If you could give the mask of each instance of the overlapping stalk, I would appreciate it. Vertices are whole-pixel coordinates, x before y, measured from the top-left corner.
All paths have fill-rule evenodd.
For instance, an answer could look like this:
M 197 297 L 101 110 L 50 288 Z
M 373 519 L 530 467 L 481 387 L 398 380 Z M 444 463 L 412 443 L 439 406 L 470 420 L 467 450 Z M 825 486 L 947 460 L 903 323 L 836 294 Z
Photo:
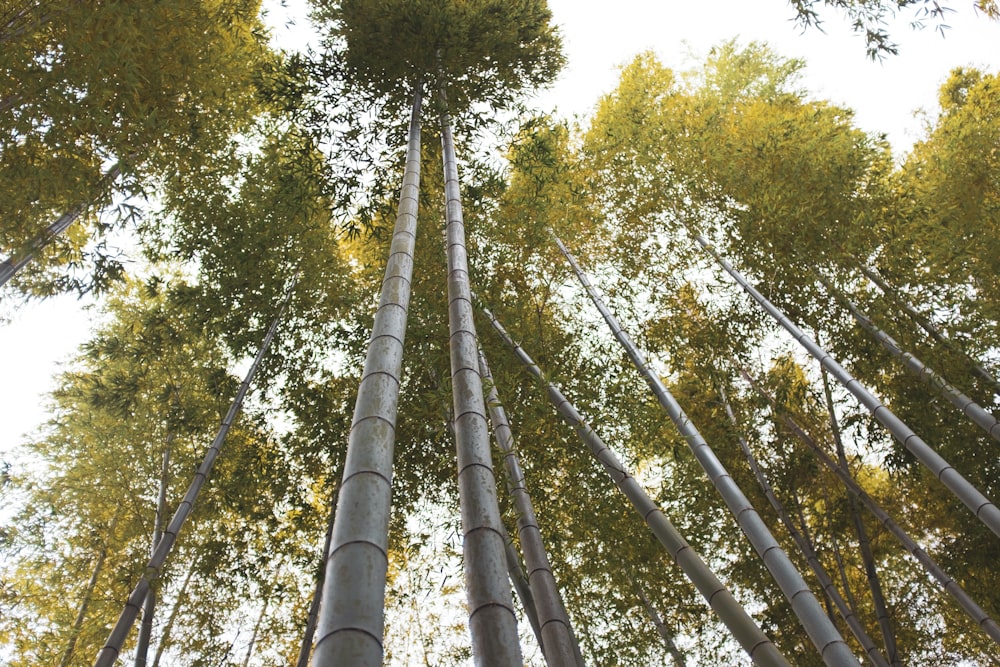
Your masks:
M 933 369 L 922 362 L 919 358 L 903 350 L 893 338 L 877 326 L 850 298 L 821 275 L 817 274 L 819 281 L 845 305 L 857 323 L 870 334 L 895 358 L 901 362 L 909 370 L 930 386 L 994 439 L 1000 441 L 1000 423 L 995 417 L 950 383 Z
M 529 372 L 543 383 L 550 401 L 558 413 L 574 430 L 644 520 L 651 530 L 741 646 L 758 666 L 788 667 L 788 663 L 774 645 L 683 537 L 637 481 L 624 467 L 615 454 L 591 428 L 554 383 L 548 382 L 541 370 L 521 347 L 517 345 L 490 311 L 481 306 L 482 310 L 505 343 L 514 353 Z
M 238 391 L 186 493 L 158 543 L 155 551 L 147 564 L 143 575 L 129 596 L 122 613 L 113 628 L 105 645 L 99 652 L 95 661 L 95 667 L 112 667 L 120 654 L 124 642 L 133 626 L 152 583 L 159 578 L 168 556 L 193 508 L 201 489 L 210 475 L 226 437 L 241 408 L 252 381 L 274 337 L 292 296 L 295 280 L 286 291 L 278 310 Z
M 441 90 L 441 129 L 444 169 L 447 229 L 449 342 L 460 499 L 464 541 L 463 545 L 465 576 L 473 654 L 477 664 L 516 667 L 523 665 L 510 586 L 507 575 L 504 530 L 500 516 L 491 454 L 484 396 L 477 355 L 478 344 L 475 330 L 455 148 L 445 94 Z
M 652 370 L 644 357 L 605 305 L 585 274 L 561 241 L 554 237 L 557 244 L 616 338 L 644 378 L 659 402 L 684 438 L 695 457 L 710 479 L 778 585 L 789 601 L 793 610 L 826 664 L 830 666 L 858 666 L 858 661 L 802 577 L 752 505 L 676 400 Z
M 966 592 L 953 578 L 949 575 L 889 516 L 887 512 L 856 483 L 849 471 L 840 466 L 790 417 L 780 413 L 776 400 L 760 386 L 745 370 L 740 370 L 743 376 L 758 393 L 770 403 L 772 409 L 802 442 L 808 446 L 825 466 L 840 478 L 845 486 L 877 519 L 884 528 L 894 535 L 903 546 L 924 568 L 977 624 L 988 635 L 1000 645 L 1000 627 Z
M 0 263 L 0 286 L 6 284 L 15 274 L 32 261 L 36 253 L 45 247 L 66 230 L 87 208 L 91 206 L 91 202 L 87 202 L 78 205 L 63 214 L 37 237 L 29 242 L 25 248 Z M 117 180 L 121 174 L 120 163 L 116 163 L 105 172 L 98 187 L 102 189 Z
M 889 667 L 888 663 L 868 634 L 853 608 L 843 598 L 826 569 L 820 561 L 810 539 L 799 531 L 791 520 L 783 504 L 777 497 L 773 488 L 752 452 L 746 440 L 739 432 L 739 425 L 725 392 L 719 387 L 724 409 L 733 426 L 737 431 L 737 440 L 760 487 L 775 511 L 778 517 L 807 561 L 823 589 L 836 606 L 838 611 L 864 650 L 870 662 L 876 667 Z
M 952 466 L 893 413 L 875 396 L 748 282 L 746 278 L 722 257 L 701 234 L 695 234 L 696 240 L 743 289 L 805 349 L 871 412 L 875 419 L 885 426 L 898 441 L 919 460 L 994 533 L 1000 537 L 1000 509 L 969 482 Z
M 541 629 L 544 653 L 549 667 L 585 667 L 554 578 L 528 491 L 515 447 L 509 422 L 498 395 L 485 355 L 480 347 L 478 354 L 480 372 L 486 384 L 487 398 L 496 444 L 502 454 L 509 488 L 518 517 L 518 531 Z
M 317 667 L 378 667 L 383 660 L 384 611 L 393 454 L 403 348 L 412 277 L 420 176 L 420 133 L 421 85 L 416 84 L 409 126 L 405 168 L 396 222 L 354 412 L 336 510 L 331 550 L 327 560 L 313 664 Z
M 984 368 L 980 363 L 973 359 L 955 343 L 949 339 L 936 327 L 907 302 L 888 284 L 876 273 L 863 265 L 859 267 L 861 272 L 887 295 L 894 299 L 901 308 L 908 314 L 911 319 L 935 341 L 957 351 L 970 362 L 976 375 L 991 384 L 994 393 L 1000 396 L 1000 381 L 991 373 Z

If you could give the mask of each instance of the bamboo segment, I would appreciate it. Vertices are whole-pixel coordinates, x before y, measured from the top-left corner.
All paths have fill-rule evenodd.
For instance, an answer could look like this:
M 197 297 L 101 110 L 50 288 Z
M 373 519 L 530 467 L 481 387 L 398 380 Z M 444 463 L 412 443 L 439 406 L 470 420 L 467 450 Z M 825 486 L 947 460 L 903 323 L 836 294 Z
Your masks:
M 54 239 L 62 233 L 90 206 L 92 202 L 87 202 L 78 205 L 63 214 L 37 237 L 29 242 L 25 248 L 0 263 L 0 287 L 7 283 L 15 274 L 32 261 L 36 253 L 45 247 Z M 105 172 L 98 187 L 103 188 L 119 178 L 121 174 L 121 168 L 120 163 L 116 163 Z
M 971 363 L 975 374 L 990 384 L 994 393 L 1000 397 L 1000 381 L 954 342 L 945 337 L 943 333 L 909 304 L 888 284 L 876 273 L 863 265 L 859 267 L 861 272 L 887 295 L 894 299 L 918 326 L 922 329 L 934 340 L 958 352 Z
M 482 310 L 506 344 L 515 354 L 528 371 L 544 384 L 550 401 L 560 415 L 574 430 L 650 528 L 654 534 L 739 643 L 757 665 L 786 667 L 790 665 L 774 645 L 672 524 L 637 481 L 625 469 L 615 454 L 589 426 L 576 409 L 553 383 L 547 381 L 541 370 L 521 347 L 517 345 L 491 312 L 481 306 Z
M 192 511 L 198 495 L 210 475 L 226 437 L 241 408 L 250 385 L 274 337 L 292 296 L 295 280 L 287 290 L 279 308 L 237 393 L 188 489 L 157 545 L 155 552 L 148 562 L 143 575 L 129 596 L 121 615 L 113 628 L 105 645 L 98 653 L 94 667 L 112 667 L 120 654 L 122 646 L 134 623 L 153 581 L 159 577 L 183 526 Z
M 477 339 L 474 324 L 457 165 L 451 125 L 447 111 L 442 109 L 441 123 L 445 186 L 447 230 L 449 341 L 461 512 L 464 537 L 463 544 L 465 575 L 473 656 L 477 664 L 516 667 L 523 666 L 510 585 L 507 576 L 504 531 L 500 516 L 490 445 L 485 403 L 477 355 Z M 444 109 L 448 107 L 442 89 L 441 96 Z
M 558 238 L 554 237 L 557 244 L 615 336 L 645 380 L 685 440 L 697 460 L 709 477 L 738 523 L 791 605 L 793 610 L 826 664 L 830 666 L 858 666 L 858 661 L 802 577 L 752 505 L 676 400 L 652 370 L 644 357 L 603 302 L 573 257 Z
M 883 508 L 856 483 L 849 471 L 842 468 L 790 417 L 778 414 L 778 407 L 775 399 L 762 388 L 745 370 L 740 370 L 743 376 L 759 394 L 769 402 L 774 412 L 796 435 L 805 444 L 809 447 L 823 464 L 841 479 L 846 488 L 868 508 L 884 528 L 893 534 L 907 550 L 977 624 L 988 635 L 1000 645 L 1000 627 L 966 592 L 953 578 L 949 575 L 885 512 Z
M 766 312 L 784 328 L 828 371 L 869 410 L 876 419 L 909 451 L 934 473 L 937 479 L 950 490 L 996 535 L 1000 536 L 1000 509 L 969 482 L 952 466 L 918 436 L 887 407 L 834 359 L 758 291 L 711 246 L 704 236 L 697 234 L 696 240 L 748 294 L 762 306 Z
M 854 608 L 845 601 L 828 573 L 821 563 L 810 539 L 799 531 L 795 526 L 762 469 L 744 437 L 737 432 L 737 440 L 761 488 L 782 523 L 806 559 L 823 589 L 834 603 L 838 611 L 855 637 L 862 646 L 870 662 L 876 667 L 889 667 L 888 661 L 882 655 L 860 621 Z M 740 429 L 725 392 L 719 387 L 725 411 L 734 428 Z
M 420 178 L 420 123 L 421 93 L 419 82 L 415 89 L 409 128 L 406 162 L 396 222 L 355 407 L 336 510 L 331 549 L 327 561 L 313 662 L 316 667 L 351 665 L 378 667 L 383 660 L 384 609 L 393 456 L 402 356 L 410 294 Z
M 878 327 L 874 323 L 850 298 L 821 275 L 817 274 L 824 286 L 843 302 L 859 325 L 872 335 L 892 356 L 903 363 L 905 367 L 930 386 L 994 439 L 1000 441 L 1000 422 L 991 414 L 951 384 L 943 377 L 912 354 L 904 351 L 894 339 Z
M 572 631 L 568 615 L 561 599 L 551 568 L 517 454 L 509 422 L 500 400 L 485 355 L 480 347 L 478 354 L 480 372 L 486 383 L 488 404 L 496 443 L 502 454 L 508 483 L 518 517 L 518 532 L 524 554 L 525 564 L 528 570 L 531 589 L 536 600 L 546 660 L 549 667 L 584 667 L 578 646 Z
M 296 663 L 296 667 L 309 667 L 313 641 L 316 629 L 325 575 L 325 566 L 330 553 L 336 505 L 336 491 L 334 491 L 330 506 L 330 512 L 319 566 L 316 573 L 316 582 L 308 613 L 306 626 L 300 646 L 299 654 Z
M 520 557 L 512 542 L 509 533 L 505 533 L 505 552 L 508 574 L 516 594 L 520 599 L 533 633 L 544 656 L 546 649 L 542 634 L 541 624 L 539 620 L 535 599 L 531 589 L 529 580 L 521 564 Z M 549 664 L 547 657 L 545 664 Z

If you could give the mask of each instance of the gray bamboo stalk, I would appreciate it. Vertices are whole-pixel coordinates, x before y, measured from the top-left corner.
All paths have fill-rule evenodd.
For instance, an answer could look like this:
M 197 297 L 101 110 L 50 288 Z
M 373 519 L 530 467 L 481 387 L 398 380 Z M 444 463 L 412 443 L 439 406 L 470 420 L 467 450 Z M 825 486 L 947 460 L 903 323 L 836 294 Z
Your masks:
M 420 131 L 421 85 L 418 81 L 414 89 L 405 166 L 396 222 L 356 403 L 338 500 L 330 554 L 327 561 L 313 662 L 318 667 L 352 665 L 376 667 L 383 663 L 384 602 L 388 554 L 388 530 L 390 515 L 392 466 L 403 347 L 412 275 L 420 179 Z
M 509 534 L 505 531 L 505 554 L 508 574 L 516 594 L 521 602 L 533 633 L 544 656 L 546 655 L 546 649 L 542 633 L 542 629 L 538 614 L 536 602 L 527 576 L 521 564 L 520 557 Z M 545 664 L 549 664 L 547 656 Z
M 498 395 L 494 380 L 481 347 L 478 351 L 479 370 L 488 390 L 487 401 L 493 426 L 495 442 L 502 455 L 508 485 L 518 517 L 518 533 L 528 571 L 531 590 L 535 597 L 544 644 L 544 651 L 549 667 L 584 667 L 579 648 L 573 633 L 569 618 L 561 598 L 544 545 L 515 446 L 508 418 Z
M 888 513 L 857 484 L 848 470 L 842 468 L 789 416 L 782 414 L 774 398 L 749 375 L 746 370 L 740 370 L 743 376 L 757 392 L 769 402 L 776 417 L 780 418 L 801 441 L 809 447 L 820 461 L 832 472 L 839 477 L 849 492 L 860 500 L 886 530 L 893 534 L 903 546 L 924 568 L 976 623 L 982 630 L 996 642 L 1000 644 L 1000 627 L 966 592 L 953 578 L 949 575 L 892 519 Z
M 67 229 L 93 202 L 87 202 L 78 205 L 63 214 L 37 237 L 29 242 L 23 249 L 0 263 L 0 286 L 6 284 L 18 271 L 31 262 L 37 252 L 44 248 Z M 116 163 L 105 172 L 98 187 L 102 190 L 116 180 L 121 174 L 121 168 L 120 163 Z
M 591 428 L 555 384 L 549 381 L 527 353 L 515 342 L 488 309 L 480 307 L 505 343 L 515 354 L 528 371 L 542 383 L 552 404 L 558 413 L 574 430 L 643 519 L 657 538 L 745 651 L 758 666 L 789 666 L 788 662 L 696 552 L 686 541 L 638 482 L 623 466 L 616 455 Z
M 683 437 L 697 460 L 708 476 L 783 593 L 826 664 L 832 667 L 836 665 L 857 666 L 858 662 L 855 656 L 825 612 L 820 603 L 752 505 L 676 400 L 651 369 L 647 361 L 618 323 L 572 255 L 558 237 L 552 236 L 583 286 L 615 336 Z
M 175 435 L 172 430 L 167 435 L 162 457 L 157 503 L 154 516 L 154 523 L 151 541 L 150 555 L 154 555 L 162 534 L 162 525 L 166 511 L 166 499 L 169 480 L 169 467 L 171 450 Z M 151 587 L 145 598 L 139 637 L 136 646 L 134 667 L 145 667 L 153 628 L 153 621 L 156 605 L 156 587 Z
M 971 364 L 976 375 L 991 384 L 994 393 L 1000 396 L 1000 381 L 955 342 L 945 336 L 937 327 L 921 314 L 899 294 L 899 291 L 893 288 L 874 271 L 861 264 L 860 269 L 862 273 L 884 293 L 891 298 L 906 312 L 909 317 L 935 341 L 957 352 L 966 358 Z
M 462 515 L 464 564 L 473 655 L 479 664 L 518 667 L 523 666 L 510 587 L 506 573 L 503 530 L 497 498 L 496 480 L 493 470 L 485 403 L 477 355 L 477 341 L 471 297 L 459 181 L 453 136 L 444 90 L 440 90 L 442 109 L 440 119 L 444 169 L 447 230 L 449 339 L 460 501 Z
M 260 628 L 266 616 L 267 609 L 270 601 L 270 592 L 265 598 L 260 612 L 254 625 L 245 656 L 242 667 L 248 667 L 259 633 Z
M 307 618 L 306 626 L 303 636 L 297 661 L 295 667 L 308 667 L 317 623 L 326 569 L 326 564 L 331 548 L 333 527 L 336 514 L 336 490 L 332 495 L 329 510 L 329 517 L 321 556 L 316 574 L 316 582 Z
M 672 635 L 667 628 L 659 614 L 638 582 L 630 576 L 635 590 L 647 613 L 660 635 L 662 640 L 676 667 L 687 667 L 683 654 L 679 650 L 675 643 Z
M 853 604 L 849 605 L 840 593 L 831 577 L 819 559 L 811 540 L 797 529 L 788 514 L 783 504 L 778 498 L 771 484 L 742 434 L 734 412 L 722 386 L 718 387 L 725 411 L 732 425 L 737 431 L 737 440 L 761 489 L 774 509 L 778 517 L 806 559 L 815 576 L 862 647 L 870 662 L 876 667 L 888 667 L 887 661 L 880 653 L 858 617 Z
M 818 280 L 845 305 L 857 323 L 871 335 L 896 359 L 902 363 L 905 367 L 951 403 L 967 417 L 994 439 L 1000 441 L 1000 423 L 995 417 L 958 389 L 952 385 L 943 377 L 912 354 L 903 350 L 893 338 L 880 328 L 844 293 L 823 276 L 817 273 Z
M 902 667 L 894 632 L 870 540 L 858 504 L 858 499 L 849 494 L 849 507 L 857 536 L 868 583 L 876 613 L 887 657 L 893 667 Z M 826 404 L 839 463 L 842 469 L 849 472 L 849 468 L 832 394 L 825 369 L 821 374 Z
M 82 599 L 78 612 L 71 630 L 70 637 L 59 664 L 59 667 L 68 667 L 72 659 L 80 633 L 96 588 L 97 583 L 104 566 L 106 560 L 108 548 L 107 544 L 108 540 L 113 533 L 118 521 L 119 515 L 117 511 L 110 524 L 108 532 L 109 538 L 105 540 L 100 549 L 93 569 Z
M 289 287 L 248 371 L 216 435 L 183 498 L 146 566 L 144 573 L 132 591 L 119 618 L 115 624 L 104 646 L 99 652 L 95 661 L 95 667 L 112 667 L 120 653 L 124 642 L 133 626 L 152 583 L 158 579 L 164 567 L 167 558 L 178 538 L 180 532 L 193 509 L 197 497 L 209 476 L 227 435 L 240 410 L 251 383 L 276 333 L 277 329 L 291 299 L 295 280 Z
M 152 663 L 152 667 L 159 667 L 160 661 L 165 649 L 169 646 L 172 630 L 184 601 L 189 584 L 195 572 L 197 561 L 195 558 L 192 562 L 181 586 L 178 592 L 170 614 L 162 630 L 159 643 Z
M 969 482 L 951 465 L 916 434 L 887 407 L 834 359 L 758 291 L 710 245 L 703 235 L 695 234 L 696 240 L 749 295 L 773 318 L 804 348 L 868 409 L 871 413 L 901 444 L 934 473 L 935 477 L 968 507 L 996 535 L 1000 536 L 1000 509 Z

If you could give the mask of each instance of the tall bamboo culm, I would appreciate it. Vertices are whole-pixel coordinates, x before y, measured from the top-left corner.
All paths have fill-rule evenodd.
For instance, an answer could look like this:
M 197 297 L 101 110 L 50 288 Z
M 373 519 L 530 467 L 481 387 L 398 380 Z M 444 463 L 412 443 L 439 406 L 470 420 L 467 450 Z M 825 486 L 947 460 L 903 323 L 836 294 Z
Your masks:
M 972 366 L 974 373 L 991 385 L 993 393 L 1000 396 L 1000 381 L 956 343 L 948 338 L 935 326 L 928 319 L 922 315 L 894 289 L 874 271 L 867 267 L 862 265 L 859 270 L 885 294 L 891 298 L 906 312 L 909 317 L 935 341 L 957 352 L 966 358 Z
M 764 667 L 790 667 L 788 663 L 775 646 L 673 525 L 638 482 L 624 467 L 615 454 L 591 428 L 554 383 L 548 382 L 544 374 L 531 358 L 511 337 L 489 310 L 481 306 L 483 312 L 502 339 L 528 371 L 543 383 L 550 401 L 557 412 L 577 433 L 595 459 L 599 462 L 665 548 L 755 664 Z
M 98 652 L 94 667 L 112 667 L 120 654 L 124 642 L 134 624 L 153 582 L 158 579 L 182 529 L 193 508 L 200 491 L 209 477 L 229 431 L 240 410 L 251 383 L 276 333 L 278 327 L 291 299 L 295 283 L 294 279 L 288 288 L 278 310 L 234 399 L 181 502 L 163 533 L 152 556 L 146 566 L 144 574 L 130 594 L 122 613 L 114 626 L 104 647 Z
M 881 525 L 893 535 L 925 570 L 959 605 L 989 637 L 1000 645 L 1000 625 L 986 613 L 950 575 L 895 522 L 887 512 L 856 483 L 849 471 L 842 468 L 790 417 L 780 413 L 776 400 L 754 380 L 745 369 L 741 369 L 741 373 L 746 381 L 770 404 L 775 416 L 779 417 L 831 472 L 838 476 L 847 489 L 852 494 L 874 515 Z
M 378 667 L 383 661 L 384 610 L 393 454 L 402 357 L 412 276 L 420 177 L 420 135 L 421 83 L 416 83 L 409 126 L 405 168 L 394 231 L 354 411 L 340 491 L 338 495 L 331 548 L 327 560 L 313 661 L 314 667 Z
M 20 252 L 16 252 L 10 257 L 0 263 L 0 286 L 4 285 L 25 266 L 30 263 L 36 254 L 61 234 L 92 205 L 90 201 L 78 205 L 63 214 L 37 237 L 29 242 Z M 116 163 L 105 172 L 99 184 L 98 189 L 103 190 L 120 177 L 122 171 L 120 163 Z
M 891 355 L 948 401 L 956 408 L 994 439 L 1000 441 L 1000 422 L 991 414 L 911 353 L 902 350 L 897 341 L 879 327 L 843 292 L 822 275 L 817 274 L 822 284 L 838 299 L 845 305 L 857 323 L 881 344 Z
M 848 604 L 840 593 L 829 574 L 821 563 L 810 539 L 795 527 L 784 506 L 778 498 L 771 484 L 742 434 L 734 412 L 723 389 L 719 387 L 724 409 L 733 427 L 737 432 L 736 436 L 741 449 L 760 487 L 775 511 L 778 517 L 807 561 L 820 584 L 864 650 L 867 657 L 874 667 L 889 667 L 888 663 L 866 631 L 854 608 Z
M 444 168 L 447 231 L 449 343 L 460 500 L 463 530 L 463 557 L 473 655 L 478 665 L 519 667 L 523 665 L 510 584 L 508 580 L 505 549 L 505 531 L 500 517 L 495 476 L 493 469 L 485 402 L 477 352 L 478 346 L 474 321 L 456 155 L 446 96 L 443 88 L 439 93 L 442 106 L 440 121 Z
M 572 255 L 558 237 L 554 237 L 556 243 L 613 333 L 645 380 L 693 453 L 791 605 L 793 610 L 828 667 L 858 667 L 859 663 L 820 603 L 752 505 L 676 400 L 650 368 L 648 363 L 604 303 Z
M 515 446 L 508 418 L 499 398 L 495 383 L 484 354 L 481 348 L 478 353 L 480 372 L 487 387 L 487 398 L 496 444 L 502 455 L 508 484 L 518 518 L 518 533 L 536 609 L 538 613 L 545 657 L 548 667 L 585 667 L 554 577 L 551 568 Z
M 882 425 L 911 453 L 919 460 L 995 534 L 1000 537 L 1000 509 L 969 482 L 950 464 L 916 434 L 886 406 L 845 369 L 747 281 L 745 277 L 727 262 L 701 234 L 695 234 L 696 240 L 743 289 L 835 378 L 862 403 Z

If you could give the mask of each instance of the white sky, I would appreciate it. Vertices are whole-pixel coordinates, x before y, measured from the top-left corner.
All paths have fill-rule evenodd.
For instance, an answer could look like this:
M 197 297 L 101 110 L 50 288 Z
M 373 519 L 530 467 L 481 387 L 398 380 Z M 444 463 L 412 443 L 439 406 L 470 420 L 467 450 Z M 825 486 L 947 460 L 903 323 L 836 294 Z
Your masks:
M 562 28 L 569 64 L 553 88 L 539 96 L 538 103 L 565 116 L 586 115 L 601 95 L 614 89 L 618 67 L 643 50 L 653 49 L 667 65 L 681 70 L 693 64 L 713 46 L 726 39 L 766 41 L 781 55 L 803 58 L 807 63 L 804 84 L 818 96 L 857 110 L 857 124 L 868 132 L 886 133 L 898 154 L 919 138 L 921 125 L 912 112 L 922 107 L 933 111 L 938 87 L 952 67 L 972 64 L 990 72 L 1000 70 L 1000 25 L 975 15 L 971 0 L 954 0 L 959 11 L 947 19 L 952 27 L 943 39 L 931 26 L 917 33 L 909 29 L 909 14 L 889 28 L 892 36 L 900 45 L 900 54 L 879 63 L 867 59 L 862 38 L 852 35 L 837 13 L 824 13 L 826 34 L 813 29 L 803 34 L 790 20 L 794 13 L 785 0 L 720 0 L 696 2 L 689 0 L 549 0 L 556 22 Z M 89 333 L 90 317 L 73 298 L 60 298 L 19 310 L 10 324 L 0 324 L 0 363 L 4 373 L 0 388 L 0 454 L 9 450 L 27 432 L 44 420 L 43 404 L 59 362 L 68 358 Z M 303 34 L 283 27 L 281 17 L 302 12 L 303 0 L 286 0 L 287 10 L 276 0 L 268 0 L 277 38 L 301 45 Z

